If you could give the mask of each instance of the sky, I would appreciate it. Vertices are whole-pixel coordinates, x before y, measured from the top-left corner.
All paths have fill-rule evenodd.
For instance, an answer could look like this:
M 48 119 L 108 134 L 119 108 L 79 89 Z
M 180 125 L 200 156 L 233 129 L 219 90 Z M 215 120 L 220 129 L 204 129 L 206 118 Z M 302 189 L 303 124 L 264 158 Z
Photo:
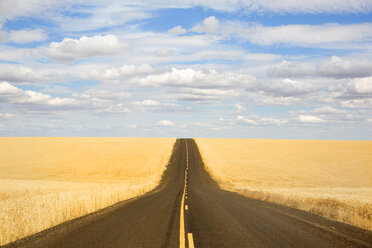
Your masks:
M 37 0 L 1 0 L 0 5 L 0 136 L 86 136 L 135 137 L 195 137 L 240 138 L 306 139 L 372 140 L 372 0 L 287 0 L 283 1 L 263 0 L 164 0 L 157 1 Z

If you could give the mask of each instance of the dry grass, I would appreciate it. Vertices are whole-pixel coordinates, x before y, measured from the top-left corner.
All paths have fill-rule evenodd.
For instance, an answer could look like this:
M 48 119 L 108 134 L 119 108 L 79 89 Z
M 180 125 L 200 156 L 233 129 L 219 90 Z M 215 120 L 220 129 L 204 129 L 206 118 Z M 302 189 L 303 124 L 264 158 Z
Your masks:
M 207 168 L 223 189 L 235 191 L 249 197 L 278 203 L 312 212 L 327 217 L 332 218 L 372 230 L 372 141 L 323 141 L 301 140 L 265 140 L 243 139 L 196 139 L 198 145 Z
M 90 213 L 123 200 L 140 195 L 152 189 L 159 183 L 161 176 L 170 157 L 175 139 L 169 138 L 0 138 L 0 246 L 7 243 L 76 217 Z

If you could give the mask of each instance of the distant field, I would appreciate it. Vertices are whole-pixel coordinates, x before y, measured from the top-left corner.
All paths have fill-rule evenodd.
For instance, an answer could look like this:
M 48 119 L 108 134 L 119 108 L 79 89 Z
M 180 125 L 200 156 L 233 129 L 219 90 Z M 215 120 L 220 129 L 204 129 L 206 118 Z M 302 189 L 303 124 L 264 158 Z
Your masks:
M 198 145 L 207 168 L 223 189 L 235 191 L 246 196 L 291 206 L 356 225 L 372 230 L 372 141 L 322 141 L 300 140 L 265 140 L 243 139 L 195 139 Z
M 119 201 L 139 195 L 152 189 L 158 184 L 170 157 L 175 139 L 171 138 L 0 138 L 0 245 L 7 243 L 76 217 L 81 216 L 113 204 Z

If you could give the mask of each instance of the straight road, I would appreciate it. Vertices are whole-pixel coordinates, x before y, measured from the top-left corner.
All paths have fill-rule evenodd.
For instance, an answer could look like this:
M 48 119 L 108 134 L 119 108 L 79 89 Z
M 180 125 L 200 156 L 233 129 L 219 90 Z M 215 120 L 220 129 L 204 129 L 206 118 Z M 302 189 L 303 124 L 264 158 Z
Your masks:
M 266 202 L 246 198 L 234 193 L 221 190 L 205 170 L 198 148 L 193 139 L 179 139 L 174 146 L 172 157 L 159 187 L 143 196 L 122 202 L 101 211 L 76 219 L 10 244 L 4 247 L 87 247 L 91 248 L 114 247 L 185 247 L 210 248 L 229 247 L 235 248 L 244 247 L 286 247 L 372 247 L 372 232 L 324 218 L 302 211 Z

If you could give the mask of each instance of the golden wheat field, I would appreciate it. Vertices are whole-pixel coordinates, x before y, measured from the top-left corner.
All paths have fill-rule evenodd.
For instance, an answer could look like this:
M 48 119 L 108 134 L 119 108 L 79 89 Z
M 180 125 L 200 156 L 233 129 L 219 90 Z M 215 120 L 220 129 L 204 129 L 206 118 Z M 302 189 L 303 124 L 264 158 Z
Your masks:
M 0 246 L 7 243 L 42 230 L 73 218 L 87 214 L 126 199 L 140 195 L 156 187 L 167 164 L 170 157 L 175 139 L 171 138 L 0 138 Z
M 326 141 L 304 140 L 268 140 L 246 139 L 196 139 L 206 167 L 222 188 L 234 191 L 249 197 L 270 201 L 308 211 L 372 230 L 372 141 Z

